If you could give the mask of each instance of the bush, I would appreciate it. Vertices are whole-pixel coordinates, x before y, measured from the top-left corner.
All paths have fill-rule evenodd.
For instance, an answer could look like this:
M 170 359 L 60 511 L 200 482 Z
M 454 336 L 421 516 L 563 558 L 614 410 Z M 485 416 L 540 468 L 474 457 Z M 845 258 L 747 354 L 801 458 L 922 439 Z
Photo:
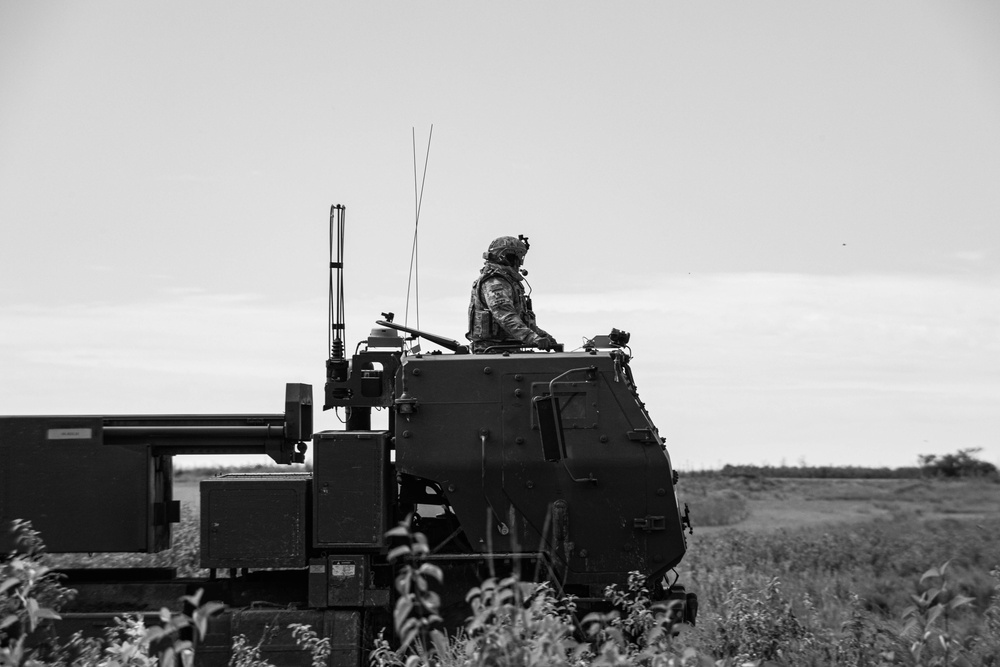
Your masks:
M 0 562 L 0 665 L 20 665 L 25 655 L 25 643 L 29 634 L 33 633 L 46 621 L 60 619 L 58 612 L 62 605 L 73 597 L 75 592 L 60 585 L 60 577 L 44 564 L 45 548 L 40 536 L 27 521 L 14 521 L 11 531 L 15 539 L 16 551 Z
M 193 664 L 193 649 L 190 641 L 180 639 L 180 630 L 191 627 L 202 637 L 207 629 L 208 618 L 225 606 L 216 602 L 200 603 L 201 591 L 192 596 L 186 596 L 182 599 L 195 608 L 191 615 L 173 613 L 164 607 L 159 614 L 161 625 L 146 627 L 141 617 L 126 616 L 115 619 L 115 624 L 106 631 L 104 640 L 86 639 L 77 634 L 64 644 L 60 644 L 53 633 L 31 648 L 27 648 L 28 637 L 40 629 L 42 623 L 60 620 L 58 609 L 74 595 L 73 591 L 60 585 L 58 576 L 45 563 L 45 547 L 38 533 L 32 529 L 30 522 L 14 521 L 13 531 L 18 549 L 0 564 L 0 667 L 83 667 L 91 665 L 102 667 L 152 667 L 156 665 Z
M 739 663 L 751 661 L 780 659 L 807 647 L 811 641 L 811 636 L 792 611 L 792 604 L 782 596 L 778 578 L 769 578 L 761 589 L 751 585 L 736 585 L 728 592 L 722 612 L 716 626 L 716 636 L 711 649 L 715 654 L 733 658 Z
M 971 448 L 961 450 L 952 454 L 947 454 L 939 457 L 933 454 L 918 456 L 921 469 L 926 476 L 952 478 L 996 476 L 998 471 L 994 464 L 976 458 L 974 454 L 980 452 L 982 448 Z

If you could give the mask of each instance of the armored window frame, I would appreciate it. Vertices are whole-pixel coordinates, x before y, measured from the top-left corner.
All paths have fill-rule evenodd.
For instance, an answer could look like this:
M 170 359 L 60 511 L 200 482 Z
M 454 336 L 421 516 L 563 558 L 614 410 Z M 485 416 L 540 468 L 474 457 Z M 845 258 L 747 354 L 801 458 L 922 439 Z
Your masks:
M 552 385 L 552 394 L 559 399 L 559 412 L 563 429 L 589 429 L 597 427 L 598 418 L 597 383 L 593 382 L 581 381 L 583 382 L 557 382 Z M 546 382 L 535 382 L 531 384 L 531 398 L 549 395 L 550 383 Z M 531 427 L 535 430 L 539 429 L 537 418 L 533 411 L 531 419 Z

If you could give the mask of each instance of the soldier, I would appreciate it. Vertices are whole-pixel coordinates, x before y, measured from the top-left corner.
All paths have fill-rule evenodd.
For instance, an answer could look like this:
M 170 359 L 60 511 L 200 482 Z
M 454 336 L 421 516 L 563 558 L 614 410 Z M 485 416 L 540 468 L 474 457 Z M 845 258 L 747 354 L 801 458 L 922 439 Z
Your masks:
M 523 284 L 527 271 L 519 270 L 529 246 L 527 237 L 504 236 L 494 240 L 483 257 L 486 261 L 477 280 L 473 284 L 468 314 L 469 320 L 469 330 L 465 336 L 472 342 L 472 351 L 478 354 L 490 347 L 502 345 L 535 346 L 546 351 L 558 344 L 554 338 L 536 325 L 530 297 L 526 294 Z

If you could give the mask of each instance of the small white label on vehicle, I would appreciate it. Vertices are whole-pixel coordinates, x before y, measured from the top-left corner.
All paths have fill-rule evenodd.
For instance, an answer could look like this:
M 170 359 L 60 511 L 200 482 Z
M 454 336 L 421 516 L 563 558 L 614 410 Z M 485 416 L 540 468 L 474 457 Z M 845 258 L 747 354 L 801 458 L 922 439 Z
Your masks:
M 67 428 L 65 429 L 48 429 L 47 434 L 47 439 L 52 440 L 75 439 L 93 439 L 92 428 Z
M 355 563 L 330 563 L 330 573 L 331 577 L 353 577 L 355 574 Z

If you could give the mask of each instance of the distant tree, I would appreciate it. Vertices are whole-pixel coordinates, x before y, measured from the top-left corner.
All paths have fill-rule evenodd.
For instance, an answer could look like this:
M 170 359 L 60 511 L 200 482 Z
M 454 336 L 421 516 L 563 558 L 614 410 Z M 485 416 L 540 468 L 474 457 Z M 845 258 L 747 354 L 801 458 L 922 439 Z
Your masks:
M 751 465 L 747 464 L 735 465 L 727 464 L 717 473 L 724 477 L 761 478 L 831 479 L 913 479 L 925 474 L 921 468 L 914 467 L 894 468 L 883 467 L 879 468 L 869 468 L 857 466 L 784 466 L 780 467 Z
M 954 453 L 940 456 L 933 454 L 921 455 L 917 458 L 924 474 L 929 476 L 954 478 L 961 477 L 977 477 L 994 476 L 998 473 L 997 468 L 994 464 L 978 459 L 974 455 L 981 451 L 981 448 L 970 448 L 960 450 Z

